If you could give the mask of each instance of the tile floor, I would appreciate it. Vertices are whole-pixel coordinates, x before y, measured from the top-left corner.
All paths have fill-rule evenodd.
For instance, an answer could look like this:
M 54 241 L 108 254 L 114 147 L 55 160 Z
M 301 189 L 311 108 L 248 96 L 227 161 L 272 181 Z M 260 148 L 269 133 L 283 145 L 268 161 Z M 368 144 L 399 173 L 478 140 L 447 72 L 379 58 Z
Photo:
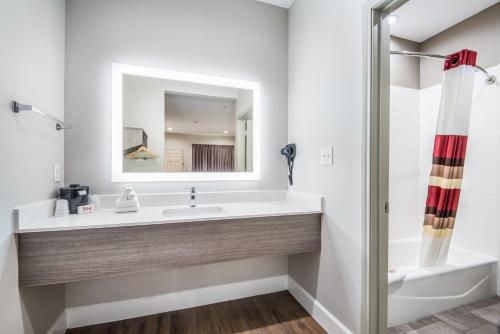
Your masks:
M 491 298 L 466 305 L 428 317 L 395 327 L 389 328 L 387 334 L 454 334 L 458 333 L 475 334 L 500 334 L 500 297 L 493 297 Z

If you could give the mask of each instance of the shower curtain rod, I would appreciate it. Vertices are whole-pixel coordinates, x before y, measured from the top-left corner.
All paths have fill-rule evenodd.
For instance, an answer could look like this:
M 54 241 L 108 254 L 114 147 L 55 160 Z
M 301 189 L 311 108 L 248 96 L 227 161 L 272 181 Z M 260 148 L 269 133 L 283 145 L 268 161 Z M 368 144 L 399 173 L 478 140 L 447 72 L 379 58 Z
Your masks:
M 424 58 L 429 58 L 446 59 L 447 56 L 428 53 L 415 52 L 405 51 L 392 51 L 391 49 L 390 54 L 393 55 L 400 55 L 417 57 Z M 496 77 L 488 72 L 483 68 L 481 66 L 475 65 L 476 68 L 480 71 L 486 75 L 487 79 L 486 78 L 486 83 L 490 85 L 494 84 L 496 81 Z

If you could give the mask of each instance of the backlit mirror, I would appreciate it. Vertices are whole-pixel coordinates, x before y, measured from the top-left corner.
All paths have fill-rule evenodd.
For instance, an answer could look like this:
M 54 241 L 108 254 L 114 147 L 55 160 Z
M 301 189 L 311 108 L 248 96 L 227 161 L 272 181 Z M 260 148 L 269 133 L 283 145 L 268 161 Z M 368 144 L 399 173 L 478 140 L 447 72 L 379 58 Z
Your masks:
M 247 180 L 259 179 L 260 131 L 260 83 L 232 79 L 119 64 L 113 64 L 113 180 L 117 182 L 148 181 Z

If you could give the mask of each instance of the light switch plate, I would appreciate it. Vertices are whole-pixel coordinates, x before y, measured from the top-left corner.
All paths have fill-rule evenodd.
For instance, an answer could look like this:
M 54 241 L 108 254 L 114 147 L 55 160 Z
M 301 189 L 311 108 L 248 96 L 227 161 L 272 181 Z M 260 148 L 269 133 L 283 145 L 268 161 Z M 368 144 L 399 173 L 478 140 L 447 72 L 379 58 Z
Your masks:
M 321 165 L 333 165 L 333 147 L 329 146 L 331 147 L 326 147 L 321 149 L 320 151 Z
M 54 163 L 53 166 L 53 182 L 56 183 L 60 183 L 61 181 L 61 165 L 58 163 Z

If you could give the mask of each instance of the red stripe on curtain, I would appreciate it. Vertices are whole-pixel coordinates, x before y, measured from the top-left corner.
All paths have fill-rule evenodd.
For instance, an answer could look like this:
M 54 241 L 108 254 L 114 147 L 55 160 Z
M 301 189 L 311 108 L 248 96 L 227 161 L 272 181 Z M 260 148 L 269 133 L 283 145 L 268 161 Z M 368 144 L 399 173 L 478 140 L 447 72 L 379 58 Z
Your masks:
M 465 159 L 466 151 L 468 136 L 458 135 L 436 135 L 434 145 L 433 158 L 461 159 Z
M 460 189 L 444 189 L 440 187 L 436 186 L 428 186 L 428 194 L 426 204 L 426 213 L 432 213 L 439 212 L 442 214 L 439 216 L 445 216 L 457 210 L 459 201 L 460 193 Z

